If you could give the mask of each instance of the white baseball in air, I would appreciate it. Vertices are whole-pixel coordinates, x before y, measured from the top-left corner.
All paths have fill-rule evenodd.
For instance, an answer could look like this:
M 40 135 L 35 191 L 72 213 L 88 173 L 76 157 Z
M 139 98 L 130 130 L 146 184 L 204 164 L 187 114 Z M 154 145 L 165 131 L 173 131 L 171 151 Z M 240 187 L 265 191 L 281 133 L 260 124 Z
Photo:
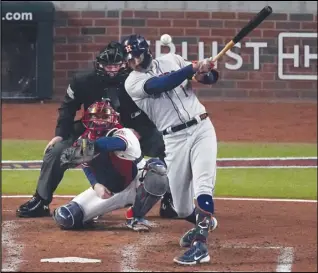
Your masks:
M 172 41 L 172 37 L 168 34 L 163 34 L 160 39 L 160 41 L 161 41 L 163 45 L 169 45 Z

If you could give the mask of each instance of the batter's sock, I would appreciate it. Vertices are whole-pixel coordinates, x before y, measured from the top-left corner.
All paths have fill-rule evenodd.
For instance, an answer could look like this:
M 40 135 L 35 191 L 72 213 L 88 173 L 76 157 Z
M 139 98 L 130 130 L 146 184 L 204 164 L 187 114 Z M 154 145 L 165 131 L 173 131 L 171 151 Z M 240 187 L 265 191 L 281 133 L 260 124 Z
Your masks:
M 196 224 L 196 214 L 194 209 L 192 213 L 192 214 L 186 217 L 185 220 L 191 223 Z
M 195 209 L 196 217 L 196 228 L 195 232 L 194 241 L 200 241 L 204 243 L 208 242 L 207 241 L 208 233 L 211 223 L 212 214 L 211 216 L 211 214 L 203 211 L 197 208 Z

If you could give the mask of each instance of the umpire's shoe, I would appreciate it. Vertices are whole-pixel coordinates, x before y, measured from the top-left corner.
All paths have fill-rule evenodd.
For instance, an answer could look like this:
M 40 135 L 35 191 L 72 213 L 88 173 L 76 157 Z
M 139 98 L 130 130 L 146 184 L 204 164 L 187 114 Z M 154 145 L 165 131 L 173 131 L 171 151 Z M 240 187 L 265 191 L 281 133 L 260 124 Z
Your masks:
M 207 263 L 210 261 L 210 257 L 208 251 L 207 244 L 200 241 L 195 241 L 197 242 L 194 242 L 191 248 L 185 252 L 182 256 L 174 258 L 174 262 L 183 265 L 193 265 L 203 263 Z
M 39 196 L 35 194 L 32 198 L 32 199 L 27 202 L 23 204 L 17 209 L 16 214 L 17 217 L 28 218 L 44 217 L 48 217 L 52 215 L 50 215 L 50 210 L 47 204 L 44 203 L 46 202 L 39 197 Z
M 162 218 L 178 218 L 178 215 L 174 207 L 171 193 L 166 192 L 166 193 L 161 200 L 160 210 L 159 213 Z

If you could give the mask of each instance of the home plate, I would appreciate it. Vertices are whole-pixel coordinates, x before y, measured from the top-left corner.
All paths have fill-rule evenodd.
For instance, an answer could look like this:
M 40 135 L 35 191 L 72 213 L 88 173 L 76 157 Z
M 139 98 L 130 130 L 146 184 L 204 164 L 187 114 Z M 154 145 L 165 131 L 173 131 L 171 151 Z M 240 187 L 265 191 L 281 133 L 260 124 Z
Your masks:
M 44 262 L 51 263 L 101 263 L 101 260 L 97 259 L 92 259 L 76 257 L 62 257 L 58 258 L 53 258 L 41 259 L 41 262 L 46 263 Z

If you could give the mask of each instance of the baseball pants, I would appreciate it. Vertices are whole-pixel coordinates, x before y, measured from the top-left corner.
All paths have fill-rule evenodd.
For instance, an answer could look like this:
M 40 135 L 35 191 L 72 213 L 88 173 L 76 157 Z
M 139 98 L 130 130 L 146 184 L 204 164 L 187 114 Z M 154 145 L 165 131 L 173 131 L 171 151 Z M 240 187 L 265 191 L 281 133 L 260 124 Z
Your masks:
M 106 214 L 115 210 L 125 208 L 126 206 L 130 206 L 134 204 L 137 189 L 140 184 L 139 179 L 141 172 L 140 172 L 127 188 L 120 192 L 115 194 L 107 199 L 102 199 L 98 197 L 95 191 L 91 188 L 89 188 L 85 191 L 79 195 L 75 197 L 72 201 L 76 202 L 82 208 L 84 215 L 83 221 L 85 222 L 89 221 L 98 216 Z
M 216 177 L 217 143 L 216 133 L 214 127 L 209 118 L 207 118 L 198 124 L 175 133 L 164 136 L 166 151 L 166 156 L 165 160 L 168 168 L 168 175 L 172 197 L 174 202 L 174 206 L 179 216 L 184 217 L 190 216 L 195 207 L 193 199 L 204 193 L 213 196 Z

